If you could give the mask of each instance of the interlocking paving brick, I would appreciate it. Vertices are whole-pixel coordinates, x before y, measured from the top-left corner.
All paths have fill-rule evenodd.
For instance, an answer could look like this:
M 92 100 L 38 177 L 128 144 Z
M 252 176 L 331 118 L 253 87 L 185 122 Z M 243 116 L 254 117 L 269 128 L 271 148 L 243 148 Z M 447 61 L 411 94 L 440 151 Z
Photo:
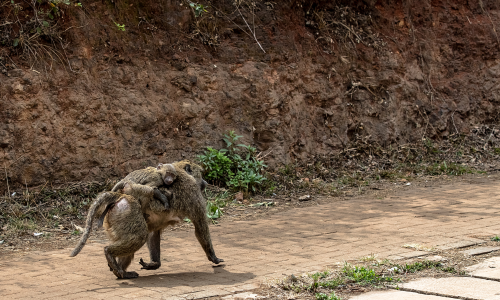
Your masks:
M 192 228 L 185 230 L 167 231 L 163 234 L 162 249 L 162 268 L 153 271 L 141 270 L 137 262 L 141 257 L 147 259 L 149 255 L 145 246 L 138 251 L 129 270 L 139 272 L 140 277 L 133 280 L 116 280 L 107 266 L 102 250 L 107 241 L 90 240 L 80 254 L 74 258 L 67 257 L 72 249 L 32 253 L 1 262 L 0 278 L 8 278 L 4 282 L 0 281 L 0 295 L 8 295 L 8 298 L 34 296 L 53 295 L 60 299 L 76 299 L 92 295 L 96 299 L 124 299 L 129 298 L 180 299 L 249 291 L 254 289 L 267 278 L 281 277 L 285 274 L 300 274 L 348 260 L 374 254 L 380 259 L 390 256 L 396 258 L 422 256 L 429 253 L 400 248 L 403 244 L 413 243 L 431 246 L 441 249 L 464 247 L 484 241 L 469 237 L 496 234 L 500 231 L 500 193 L 495 182 L 486 183 L 465 185 L 446 185 L 432 189 L 420 188 L 399 192 L 385 199 L 376 199 L 366 196 L 339 202 L 335 199 L 317 206 L 292 209 L 274 214 L 270 219 L 230 222 L 222 222 L 220 226 L 212 226 L 210 230 L 217 255 L 225 260 L 224 266 L 213 268 L 196 239 Z

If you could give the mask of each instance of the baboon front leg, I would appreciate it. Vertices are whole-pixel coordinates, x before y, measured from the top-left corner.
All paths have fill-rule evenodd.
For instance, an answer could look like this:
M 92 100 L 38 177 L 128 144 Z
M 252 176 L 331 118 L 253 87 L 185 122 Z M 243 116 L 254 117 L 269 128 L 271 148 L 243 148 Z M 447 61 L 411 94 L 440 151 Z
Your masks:
M 200 217 L 191 219 L 195 227 L 195 233 L 196 237 L 201 245 L 207 256 L 208 260 L 212 261 L 213 263 L 218 264 L 225 261 L 216 257 L 212 244 L 210 236 L 209 227 L 206 218 L 198 218 Z
M 118 257 L 117 263 L 119 267 L 123 270 L 124 273 L 122 278 L 125 279 L 137 278 L 139 275 L 138 273 L 131 271 L 133 272 L 126 272 L 126 270 L 130 264 L 134 256 L 133 254 L 131 255 Z
M 145 263 L 141 257 L 140 262 L 140 263 L 142 267 L 141 269 L 151 270 L 155 270 L 159 268 L 161 266 L 160 255 L 160 244 L 161 230 L 157 230 L 148 234 L 148 236 L 147 243 L 150 255 L 150 263 Z

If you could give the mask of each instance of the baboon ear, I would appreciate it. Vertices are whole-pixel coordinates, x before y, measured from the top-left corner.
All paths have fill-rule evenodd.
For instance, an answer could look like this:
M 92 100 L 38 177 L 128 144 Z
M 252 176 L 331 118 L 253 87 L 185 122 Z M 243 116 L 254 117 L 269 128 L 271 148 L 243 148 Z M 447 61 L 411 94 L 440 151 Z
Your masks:
M 201 192 L 202 190 L 203 192 L 208 184 L 205 180 L 202 179 L 200 185 Z
M 190 175 L 192 175 L 192 172 L 190 164 L 186 164 L 184 168 L 185 171 Z
M 161 163 L 159 163 L 156 168 L 158 169 L 156 170 L 162 169 L 160 168 L 164 165 Z

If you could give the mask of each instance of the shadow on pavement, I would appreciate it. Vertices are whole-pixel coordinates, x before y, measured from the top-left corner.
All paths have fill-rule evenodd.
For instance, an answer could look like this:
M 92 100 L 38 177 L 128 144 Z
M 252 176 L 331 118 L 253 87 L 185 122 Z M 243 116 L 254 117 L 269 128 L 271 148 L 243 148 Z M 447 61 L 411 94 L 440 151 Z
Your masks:
M 244 273 L 229 272 L 222 267 L 213 267 L 214 272 L 192 272 L 170 273 L 149 275 L 142 275 L 138 278 L 126 280 L 117 280 L 121 288 L 132 288 L 164 287 L 171 288 L 182 286 L 199 287 L 213 285 L 234 285 L 240 283 L 244 283 L 257 277 L 252 273 L 248 272 Z M 99 288 L 94 290 L 95 291 L 99 291 Z

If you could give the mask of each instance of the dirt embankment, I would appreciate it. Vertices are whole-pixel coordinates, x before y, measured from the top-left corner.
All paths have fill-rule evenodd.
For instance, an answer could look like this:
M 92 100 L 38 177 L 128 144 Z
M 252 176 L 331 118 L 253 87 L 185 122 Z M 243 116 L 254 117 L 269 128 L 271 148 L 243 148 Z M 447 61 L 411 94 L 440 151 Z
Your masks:
M 20 28 L 14 23 L 0 38 L 14 40 L 10 46 L 0 46 L 0 163 L 12 186 L 100 179 L 123 175 L 132 170 L 164 161 L 192 158 L 206 146 L 221 146 L 221 133 L 231 129 L 244 136 L 243 142 L 256 145 L 260 151 L 270 152 L 265 161 L 272 166 L 294 162 L 312 162 L 314 157 L 338 152 L 360 137 L 383 146 L 421 141 L 423 137 L 442 139 L 454 134 L 467 134 L 477 124 L 498 124 L 500 93 L 500 46 L 497 33 L 500 28 L 500 4 L 496 1 L 368 1 L 242 1 L 239 7 L 232 0 L 204 2 L 206 11 L 199 15 L 183 1 L 160 0 L 153 3 L 92 1 L 82 3 L 82 7 L 67 7 L 56 25 L 62 39 L 60 44 L 49 43 L 67 64 L 52 64 L 48 56 L 30 58 L 26 42 L 13 47 Z M 0 190 L 6 188 L 5 177 L 2 173 Z M 29 6 L 23 10 L 29 16 Z

